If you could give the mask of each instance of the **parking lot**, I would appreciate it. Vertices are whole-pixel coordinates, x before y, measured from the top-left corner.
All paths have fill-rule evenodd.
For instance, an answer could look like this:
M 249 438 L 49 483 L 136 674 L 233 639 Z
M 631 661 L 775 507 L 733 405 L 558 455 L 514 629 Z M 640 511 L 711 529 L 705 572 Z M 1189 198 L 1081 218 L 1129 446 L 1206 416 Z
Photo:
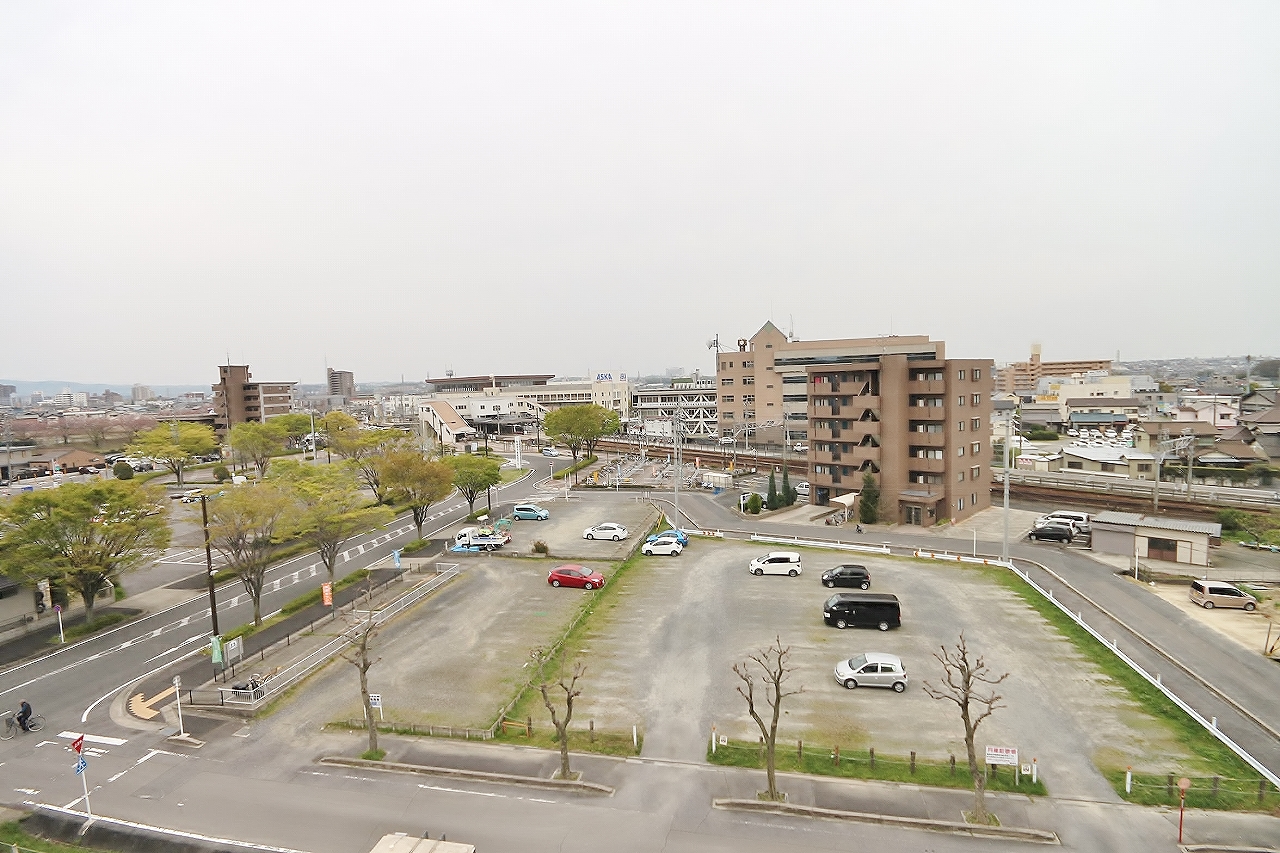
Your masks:
M 1108 681 L 1023 602 L 980 570 L 939 563 L 805 549 L 802 576 L 750 576 L 746 564 L 770 546 L 741 542 L 694 539 L 682 556 L 643 558 L 635 570 L 607 589 L 576 652 L 589 665 L 575 711 L 575 725 L 594 720 L 597 729 L 625 731 L 636 725 L 645 733 L 644 755 L 699 761 L 713 726 L 732 739 L 754 741 L 759 735 L 737 691 L 732 665 L 779 636 L 792 650 L 792 684 L 805 690 L 785 703 L 779 740 L 857 750 L 873 746 L 883 756 L 904 756 L 914 749 L 922 760 L 964 759 L 962 728 L 954 706 L 928 698 L 919 683 L 942 675 L 932 653 L 964 631 L 971 650 L 981 653 L 996 673 L 1011 673 L 999 689 L 1006 706 L 983 724 L 978 745 L 1016 746 L 1026 762 L 1035 756 L 1055 794 L 1110 799 L 1115 797 L 1092 763 L 1164 772 L 1183 752 L 1167 731 L 1108 685 Z M 544 539 L 556 556 L 550 559 L 483 554 L 447 555 L 463 567 L 462 577 L 387 629 L 381 643 L 382 662 L 370 673 L 373 688 L 383 693 L 389 720 L 475 727 L 487 726 L 526 677 L 530 650 L 559 638 L 587 594 L 547 586 L 546 573 L 561 562 L 578 562 L 611 575 L 612 560 L 630 551 L 658 512 L 624 494 L 540 503 L 553 513 L 547 522 L 517 521 L 507 552 L 528 553 L 534 539 Z M 873 572 L 872 591 L 896 593 L 902 602 L 903 626 L 896 630 L 836 629 L 822 624 L 822 603 L 834 592 L 820 585 L 820 571 L 841 562 L 861 562 Z M 911 679 L 906 691 L 843 688 L 832 677 L 835 662 L 863 651 L 885 651 L 902 657 Z M 355 689 L 324 686 L 337 677 L 353 682 L 355 673 L 331 669 L 316 685 L 331 705 L 327 719 L 359 718 Z M 605 519 L 627 524 L 633 537 L 622 543 L 584 541 L 581 530 Z

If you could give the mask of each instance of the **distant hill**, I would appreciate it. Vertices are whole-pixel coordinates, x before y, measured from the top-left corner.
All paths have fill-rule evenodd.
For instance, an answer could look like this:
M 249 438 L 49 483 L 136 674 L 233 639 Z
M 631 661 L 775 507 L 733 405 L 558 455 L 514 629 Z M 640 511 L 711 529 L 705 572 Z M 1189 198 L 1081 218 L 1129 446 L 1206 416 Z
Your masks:
M 7 379 L 0 379 L 0 384 L 15 386 L 18 396 L 25 396 L 37 391 L 49 397 L 69 389 L 72 393 L 80 392 L 100 394 L 106 389 L 110 389 L 127 397 L 134 383 L 92 383 L 50 380 L 34 381 Z M 202 392 L 209 393 L 211 387 L 208 383 L 198 385 L 147 385 L 155 393 L 161 396 L 170 397 L 189 392 Z

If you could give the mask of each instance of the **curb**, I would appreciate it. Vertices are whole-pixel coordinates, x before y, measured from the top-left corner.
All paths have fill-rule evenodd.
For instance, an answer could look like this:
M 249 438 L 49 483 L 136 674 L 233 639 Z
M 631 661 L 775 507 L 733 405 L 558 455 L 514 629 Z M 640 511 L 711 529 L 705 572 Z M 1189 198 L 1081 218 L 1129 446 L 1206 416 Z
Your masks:
M 38 833 L 71 845 L 85 844 L 106 849 L 141 851 L 163 850 L 167 853 L 225 853 L 236 850 L 257 853 L 305 853 L 291 848 L 206 835 L 99 815 L 90 816 L 85 812 L 43 803 L 33 803 L 29 823 Z
M 1208 844 L 1186 844 L 1179 847 L 1185 853 L 1276 853 L 1275 847 L 1239 846 Z
M 737 799 L 714 799 L 713 808 L 821 818 L 917 829 L 982 838 L 994 838 L 1020 840 L 1035 843 L 1061 845 L 1056 833 L 1024 827 L 980 826 L 958 822 L 837 810 L 808 806 Z
M 331 766 L 339 766 L 392 772 L 431 775 L 508 784 L 514 784 L 556 790 L 565 790 L 612 796 L 615 792 L 614 788 L 600 784 L 582 781 L 560 780 L 501 773 L 382 761 L 374 761 L 336 756 L 325 756 L 318 759 L 318 763 Z

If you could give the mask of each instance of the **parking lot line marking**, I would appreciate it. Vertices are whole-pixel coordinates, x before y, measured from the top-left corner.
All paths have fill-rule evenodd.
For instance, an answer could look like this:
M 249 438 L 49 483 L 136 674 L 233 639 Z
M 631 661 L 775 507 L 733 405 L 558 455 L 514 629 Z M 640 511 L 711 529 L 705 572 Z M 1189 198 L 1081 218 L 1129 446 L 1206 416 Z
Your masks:
M 418 783 L 418 787 L 422 789 L 435 790 L 439 791 L 465 794 L 469 794 L 494 798 L 511 798 L 506 795 L 492 792 L 488 792 L 470 791 L 462 789 L 458 789 L 442 786 L 435 786 Z

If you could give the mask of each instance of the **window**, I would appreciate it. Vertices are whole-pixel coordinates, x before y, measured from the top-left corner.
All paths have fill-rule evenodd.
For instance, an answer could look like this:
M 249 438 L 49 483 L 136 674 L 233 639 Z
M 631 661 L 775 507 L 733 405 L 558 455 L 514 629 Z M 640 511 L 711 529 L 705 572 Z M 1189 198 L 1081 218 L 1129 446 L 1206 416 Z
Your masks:
M 974 455 L 978 455 L 981 451 L 981 442 L 973 442 L 971 446 L 971 451 Z
M 727 420 L 732 420 L 734 416 L 732 412 L 726 411 L 721 413 L 722 419 Z
M 981 418 L 973 418 L 971 422 L 971 427 L 974 431 L 978 431 L 981 427 Z
M 965 480 L 965 476 L 962 470 L 958 475 L 957 482 L 962 482 Z
M 746 369 L 754 368 L 754 361 L 744 361 L 741 366 Z
M 958 398 L 958 406 L 964 407 L 966 400 L 964 395 L 960 395 Z M 730 382 L 732 380 L 727 380 Z
M 1151 473 L 1151 463 L 1138 463 L 1137 467 L 1138 473 Z
M 722 403 L 730 403 L 734 402 L 734 395 L 723 395 L 721 399 Z
M 981 369 L 972 369 L 972 381 L 979 381 L 981 378 Z
M 962 381 L 966 379 L 966 372 L 963 368 L 958 371 L 958 379 Z
M 722 386 L 731 386 L 734 384 L 734 380 L 731 378 L 724 378 L 721 380 Z
M 965 455 L 965 447 L 961 446 L 957 448 L 957 456 L 962 457 Z
M 966 427 L 965 421 L 961 419 L 958 423 L 958 431 L 964 431 Z
M 972 394 L 971 401 L 973 406 L 981 406 L 981 394 Z
M 755 400 L 755 395 L 751 394 L 747 394 L 742 396 L 742 402 L 745 404 L 754 404 Z
M 976 497 L 976 493 L 971 493 L 971 506 L 976 506 L 977 501 Z
M 754 376 L 743 376 L 742 379 L 742 385 L 755 385 L 755 380 Z
M 963 511 L 965 504 L 963 497 L 957 500 L 957 511 Z
M 973 466 L 970 470 L 970 479 L 975 481 L 979 479 L 980 473 L 980 466 Z

